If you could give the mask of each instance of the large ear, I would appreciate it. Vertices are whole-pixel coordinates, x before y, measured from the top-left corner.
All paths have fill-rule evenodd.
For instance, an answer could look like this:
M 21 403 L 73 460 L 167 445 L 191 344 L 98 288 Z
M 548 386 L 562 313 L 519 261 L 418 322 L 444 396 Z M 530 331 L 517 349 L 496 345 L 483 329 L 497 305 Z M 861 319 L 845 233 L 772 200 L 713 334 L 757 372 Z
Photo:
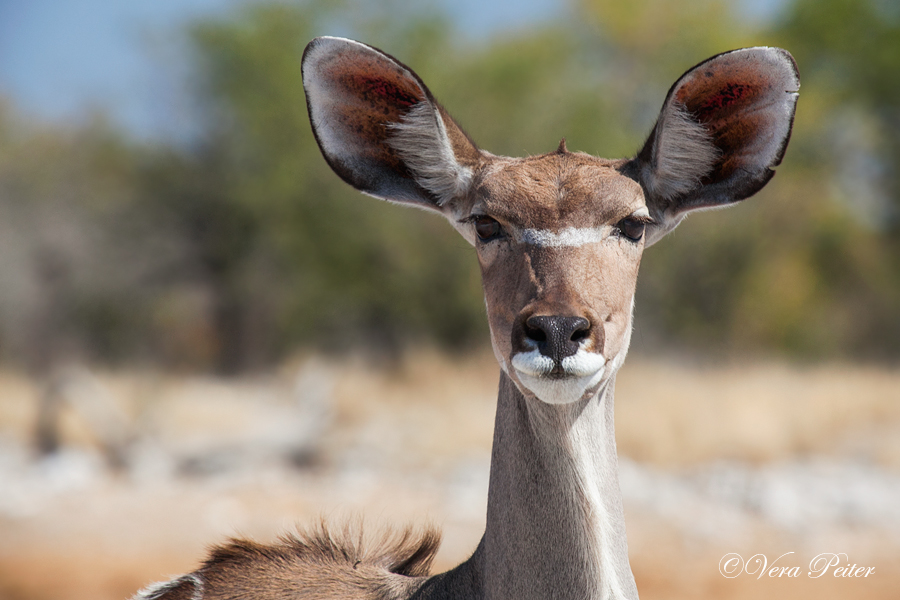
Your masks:
M 654 223 L 648 230 L 647 245 L 652 244 L 677 226 L 688 211 L 727 205 L 749 197 L 761 189 L 774 175 L 772 168 L 780 164 L 790 136 L 800 83 L 796 64 L 789 52 L 776 48 L 758 47 L 727 52 L 706 60 L 684 74 L 670 89 L 657 122 L 642 151 L 622 170 L 642 183 Z
M 341 178 L 362 192 L 381 198 L 438 210 L 448 201 L 465 193 L 471 184 L 473 168 L 481 158 L 479 150 L 438 104 L 420 78 L 410 69 L 392 57 L 374 48 L 351 40 L 320 36 L 309 43 L 304 53 L 302 65 L 303 80 L 313 132 L 326 161 Z

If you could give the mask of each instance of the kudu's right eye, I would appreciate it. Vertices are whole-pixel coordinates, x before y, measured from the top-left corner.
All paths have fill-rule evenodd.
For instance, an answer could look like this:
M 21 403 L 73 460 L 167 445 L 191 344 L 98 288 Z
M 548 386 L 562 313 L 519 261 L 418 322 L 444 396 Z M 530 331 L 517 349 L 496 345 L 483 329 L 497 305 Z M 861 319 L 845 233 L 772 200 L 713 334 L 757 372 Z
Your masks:
M 628 217 L 621 220 L 617 225 L 618 230 L 626 237 L 635 243 L 643 237 L 646 225 L 646 221 L 638 218 Z
M 487 216 L 478 216 L 473 221 L 476 233 L 479 239 L 483 242 L 487 242 L 498 238 L 503 235 L 503 229 L 499 222 L 492 218 Z

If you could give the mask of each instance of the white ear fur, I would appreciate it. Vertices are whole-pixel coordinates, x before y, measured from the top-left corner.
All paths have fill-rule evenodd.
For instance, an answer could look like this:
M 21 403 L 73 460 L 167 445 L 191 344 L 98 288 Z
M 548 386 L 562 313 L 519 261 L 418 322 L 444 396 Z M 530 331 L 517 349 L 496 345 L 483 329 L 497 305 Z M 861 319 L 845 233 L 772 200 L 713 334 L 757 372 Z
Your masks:
M 722 152 L 714 145 L 709 134 L 703 126 L 692 119 L 683 107 L 676 105 L 661 113 L 658 132 L 653 141 L 652 153 L 653 161 L 642 165 L 640 175 L 647 191 L 651 196 L 668 201 L 687 194 L 699 188 L 703 177 L 711 171 Z M 687 214 L 678 214 L 670 210 L 661 210 L 659 205 L 651 204 L 651 211 L 655 224 L 646 230 L 645 248 L 651 246 L 677 227 Z
M 448 201 L 465 193 L 473 178 L 472 168 L 461 163 L 456 151 L 467 153 L 470 162 L 479 154 L 477 148 L 439 107 L 422 81 L 411 69 L 379 50 L 352 40 L 321 36 L 309 43 L 303 57 L 303 77 L 312 127 L 321 151 L 331 167 L 342 179 L 362 192 L 379 198 L 439 211 Z
M 452 148 L 442 117 L 430 102 L 424 101 L 415 105 L 403 118 L 400 122 L 389 126 L 392 132 L 387 141 L 403 160 L 419 185 L 434 196 L 439 207 L 443 206 L 446 202 L 464 194 L 472 184 L 473 170 L 459 163 Z
M 641 175 L 646 188 L 652 195 L 668 200 L 684 195 L 699 188 L 701 179 L 711 171 L 716 161 L 722 153 L 714 144 L 705 127 L 691 118 L 683 107 L 676 105 L 661 114 L 657 134 L 653 140 L 652 161 L 643 165 Z
M 774 174 L 773 168 L 780 163 L 790 137 L 800 83 L 796 64 L 789 53 L 779 48 L 758 47 L 731 51 L 712 57 L 686 72 L 670 89 L 656 125 L 640 153 L 623 171 L 641 182 L 654 223 L 647 231 L 646 247 L 651 245 L 675 228 L 689 211 L 726 206 L 749 197 L 764 187 Z

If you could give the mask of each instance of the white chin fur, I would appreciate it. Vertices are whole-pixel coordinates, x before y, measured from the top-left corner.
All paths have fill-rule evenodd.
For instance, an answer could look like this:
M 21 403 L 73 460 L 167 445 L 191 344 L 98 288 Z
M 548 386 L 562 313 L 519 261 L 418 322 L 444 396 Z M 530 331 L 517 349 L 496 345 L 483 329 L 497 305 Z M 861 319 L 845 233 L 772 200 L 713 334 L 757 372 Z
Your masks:
M 513 356 L 511 362 L 520 383 L 542 401 L 549 404 L 566 404 L 580 400 L 586 392 L 596 386 L 602 379 L 605 372 L 606 360 L 602 355 L 580 349 L 573 355 L 562 359 L 562 367 L 568 376 L 564 378 L 550 378 L 546 376 L 554 367 L 553 360 L 534 349 L 528 352 L 519 353 Z

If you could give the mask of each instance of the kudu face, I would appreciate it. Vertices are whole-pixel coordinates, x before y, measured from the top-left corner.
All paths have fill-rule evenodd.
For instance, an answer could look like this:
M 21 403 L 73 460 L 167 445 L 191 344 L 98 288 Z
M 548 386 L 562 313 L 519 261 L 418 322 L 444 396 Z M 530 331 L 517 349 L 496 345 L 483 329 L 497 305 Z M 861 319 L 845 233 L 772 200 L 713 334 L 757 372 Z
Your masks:
M 629 345 L 635 285 L 642 251 L 676 226 L 690 210 L 726 205 L 751 196 L 769 181 L 787 146 L 799 85 L 796 67 L 788 52 L 771 48 L 742 49 L 709 59 L 683 75 L 670 90 L 653 131 L 638 156 L 629 160 L 610 161 L 567 151 L 564 141 L 554 153 L 521 159 L 499 157 L 478 149 L 442 108 L 412 70 L 378 50 L 350 40 L 317 37 L 304 52 L 303 74 L 311 123 L 324 157 L 339 176 L 364 193 L 441 213 L 478 250 L 493 345 L 499 363 L 526 397 L 554 404 L 574 402 L 597 391 L 620 367 Z
M 620 364 L 628 348 L 635 283 L 644 242 L 644 229 L 650 217 L 640 185 L 619 173 L 615 163 L 565 151 L 563 144 L 557 152 L 528 159 L 490 159 L 482 169 L 480 180 L 469 197 L 457 204 L 459 227 L 476 247 L 481 268 L 492 342 L 499 363 L 523 392 L 549 403 L 569 403 L 595 391 Z

